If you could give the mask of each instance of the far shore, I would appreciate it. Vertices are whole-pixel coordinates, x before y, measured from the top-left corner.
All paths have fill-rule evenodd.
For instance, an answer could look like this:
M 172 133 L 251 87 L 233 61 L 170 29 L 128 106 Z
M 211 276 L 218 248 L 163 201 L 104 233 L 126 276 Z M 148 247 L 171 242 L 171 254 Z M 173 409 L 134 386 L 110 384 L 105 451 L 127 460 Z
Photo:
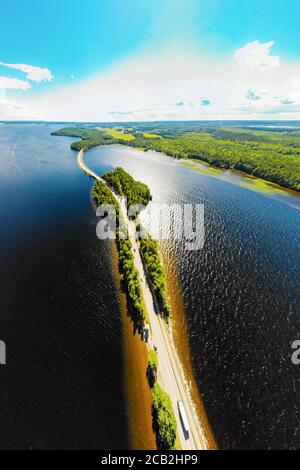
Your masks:
M 63 128 L 57 131 L 52 132 L 52 135 L 71 136 L 81 139 L 71 144 L 71 148 L 78 151 L 82 149 L 87 150 L 95 146 L 121 144 L 144 151 L 153 150 L 180 160 L 191 159 L 207 163 L 212 171 L 235 170 L 260 179 L 265 182 L 263 190 L 269 190 L 270 183 L 300 192 L 300 166 L 299 162 L 300 148 L 300 137 L 280 134 L 266 135 L 266 131 L 258 133 L 254 131 L 245 130 L 241 133 L 239 128 L 223 129 L 215 129 L 209 133 L 202 129 L 195 130 L 191 123 L 189 128 L 185 127 L 180 129 L 174 128 L 169 132 L 170 124 L 166 125 L 166 129 L 160 129 L 157 134 L 148 133 L 137 125 L 129 133 L 127 128 L 118 128 L 113 126 L 88 128 L 80 127 Z

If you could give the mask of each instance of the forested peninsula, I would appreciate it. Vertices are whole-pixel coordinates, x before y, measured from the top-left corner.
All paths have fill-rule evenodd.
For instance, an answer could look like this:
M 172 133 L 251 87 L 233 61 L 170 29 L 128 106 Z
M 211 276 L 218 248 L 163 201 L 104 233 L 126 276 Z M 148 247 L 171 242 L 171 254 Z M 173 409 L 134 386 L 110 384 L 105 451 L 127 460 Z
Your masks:
M 114 144 L 121 144 L 144 150 L 152 150 L 164 153 L 175 158 L 185 159 L 189 158 L 199 160 L 220 168 L 237 170 L 296 191 L 300 191 L 300 131 L 296 129 L 282 130 L 258 130 L 253 128 L 204 124 L 193 122 L 188 123 L 184 122 L 155 122 L 151 123 L 105 124 L 97 125 L 79 125 L 75 127 L 69 127 L 53 132 L 53 135 L 59 135 L 75 137 L 82 139 L 71 144 L 71 148 L 75 150 L 86 150 L 95 146 Z

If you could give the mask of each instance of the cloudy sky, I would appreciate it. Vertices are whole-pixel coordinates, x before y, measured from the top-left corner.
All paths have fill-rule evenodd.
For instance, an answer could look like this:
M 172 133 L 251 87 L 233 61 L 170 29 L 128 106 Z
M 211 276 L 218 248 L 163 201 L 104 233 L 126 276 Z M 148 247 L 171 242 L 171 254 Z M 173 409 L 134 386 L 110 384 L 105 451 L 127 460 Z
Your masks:
M 193 0 L 15 0 L 1 4 L 0 52 L 0 120 L 115 121 L 198 119 L 300 119 L 300 2 L 295 0 Z

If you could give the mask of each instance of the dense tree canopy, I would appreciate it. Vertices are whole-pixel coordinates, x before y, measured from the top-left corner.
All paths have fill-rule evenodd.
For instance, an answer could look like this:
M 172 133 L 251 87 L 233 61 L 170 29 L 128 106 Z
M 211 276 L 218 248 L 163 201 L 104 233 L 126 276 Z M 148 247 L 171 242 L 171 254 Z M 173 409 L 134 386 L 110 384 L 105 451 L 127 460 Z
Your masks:
M 145 237 L 140 242 L 140 250 L 145 267 L 149 278 L 150 284 L 156 297 L 160 310 L 161 315 L 167 319 L 170 315 L 170 309 L 167 297 L 164 268 L 163 267 L 160 258 L 158 244 L 143 228 L 142 230 Z M 150 200 L 150 190 L 148 186 L 143 183 L 134 180 L 124 169 L 117 167 L 114 171 L 104 174 L 103 178 L 112 189 L 120 196 L 125 195 L 127 198 L 129 207 L 133 204 L 140 204 L 147 205 Z
M 71 148 L 78 151 L 83 149 L 85 151 L 93 147 L 98 146 L 115 143 L 115 140 L 108 134 L 104 131 L 98 128 L 83 127 L 76 127 L 72 128 L 63 128 L 59 130 L 51 133 L 53 135 L 60 136 L 64 136 L 77 137 L 83 139 L 71 144 Z
M 140 330 L 143 326 L 145 321 L 145 310 L 140 282 L 139 273 L 134 264 L 134 259 L 132 251 L 132 247 L 131 243 L 129 239 L 123 239 L 120 236 L 120 232 L 117 235 L 117 243 L 119 254 L 119 265 L 121 274 L 127 289 L 127 291 L 133 310 L 133 318 L 137 326 Z
M 139 274 L 134 264 L 131 242 L 130 241 L 124 232 L 125 228 L 125 224 L 119 224 L 119 228 L 116 235 L 117 245 L 119 256 L 119 267 L 122 278 L 128 297 L 130 304 L 132 316 L 138 328 L 141 329 L 144 323 L 145 315 L 145 311 L 140 282 Z M 105 182 L 101 181 L 97 181 L 94 186 L 93 191 L 93 196 L 97 206 L 104 204 L 109 204 L 115 207 L 118 220 L 120 220 L 119 207 L 117 200 Z
M 223 168 L 230 168 L 235 169 L 292 189 L 300 190 L 300 139 L 295 140 L 293 146 L 289 140 L 287 142 L 277 141 L 261 141 L 261 135 L 256 137 L 251 134 L 248 136 L 249 140 L 245 141 L 245 135 L 244 133 L 239 141 L 240 136 L 235 134 L 233 139 L 229 139 L 228 134 L 225 134 L 226 140 L 221 138 L 218 134 L 196 133 L 187 133 L 174 138 L 152 139 L 138 138 L 128 144 L 139 148 L 150 149 L 178 158 L 190 158 L 202 160 L 212 165 Z
M 155 383 L 153 391 L 153 413 L 154 427 L 156 428 L 157 442 L 159 448 L 165 450 L 170 450 L 174 449 L 176 437 L 176 428 L 177 430 L 176 420 L 173 409 L 171 401 L 169 396 L 166 392 L 162 390 L 158 383 Z
M 133 204 L 141 204 L 146 206 L 150 200 L 150 191 L 149 187 L 145 184 L 141 182 L 134 180 L 122 167 L 118 167 L 113 171 L 105 174 L 103 178 L 107 183 L 111 187 L 115 190 L 118 195 L 127 197 L 128 208 Z
M 157 352 L 153 349 L 150 349 L 148 355 L 148 360 L 147 375 L 150 386 L 151 387 L 153 387 L 157 379 L 158 363 L 158 356 Z
M 93 193 L 98 205 L 105 203 L 114 204 L 118 213 L 119 209 L 118 204 L 113 194 L 109 188 L 110 186 L 119 196 L 126 195 L 128 199 L 128 205 L 135 204 L 148 204 L 150 197 L 150 190 L 146 184 L 136 181 L 127 173 L 122 168 L 118 167 L 113 171 L 106 174 L 103 177 L 107 184 L 101 181 L 97 182 L 94 187 Z M 151 287 L 154 293 L 159 306 L 161 315 L 167 320 L 170 315 L 170 309 L 167 295 L 164 270 L 160 258 L 158 244 L 145 229 L 142 229 L 145 238 L 141 239 L 139 245 L 141 254 Z M 141 292 L 138 274 L 134 266 L 132 251 L 130 240 L 123 240 L 119 231 L 117 235 L 117 241 L 119 252 L 120 268 L 128 289 L 128 293 L 139 316 L 144 322 L 145 314 L 144 307 L 141 301 Z
M 117 215 L 119 212 L 119 206 L 116 199 L 113 194 L 109 188 L 105 183 L 101 181 L 97 181 L 94 185 L 92 194 L 97 206 L 106 204 L 113 205 L 115 208 Z
M 157 241 L 152 238 L 148 233 L 147 238 L 140 240 L 140 249 L 143 261 L 153 289 L 157 299 L 160 308 L 160 312 L 162 316 L 168 319 L 170 315 L 170 307 L 168 301 L 166 289 L 164 268 L 163 267 L 160 258 L 158 245 Z
M 72 148 L 76 150 L 87 149 L 97 145 L 119 143 L 146 150 L 154 150 L 178 158 L 190 158 L 202 160 L 217 167 L 235 169 L 283 186 L 300 191 L 300 132 L 296 129 L 287 130 L 283 128 L 276 131 L 268 129 L 261 130 L 240 125 L 223 126 L 222 123 L 176 122 L 162 122 L 158 123 L 147 123 L 125 124 L 116 128 L 114 124 L 102 124 L 101 127 L 92 126 L 65 128 L 55 132 L 52 134 L 79 137 L 84 140 L 73 143 Z M 127 141 L 126 136 L 131 136 Z

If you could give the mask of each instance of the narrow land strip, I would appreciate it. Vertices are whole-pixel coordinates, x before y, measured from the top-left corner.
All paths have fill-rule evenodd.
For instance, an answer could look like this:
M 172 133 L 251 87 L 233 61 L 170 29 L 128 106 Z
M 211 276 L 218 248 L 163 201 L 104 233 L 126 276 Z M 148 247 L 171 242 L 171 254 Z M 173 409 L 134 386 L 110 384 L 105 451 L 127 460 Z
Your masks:
M 204 433 L 200 426 L 187 384 L 185 382 L 183 375 L 182 368 L 166 324 L 157 314 L 155 308 L 155 301 L 148 284 L 137 241 L 135 236 L 135 232 L 133 222 L 129 221 L 127 214 L 127 210 L 122 199 L 115 195 L 120 207 L 121 212 L 128 228 L 128 235 L 133 248 L 134 262 L 140 276 L 142 291 L 151 326 L 151 335 L 149 346 L 156 344 L 159 362 L 159 381 L 162 385 L 164 390 L 168 393 L 171 399 L 176 418 L 178 435 L 180 443 L 182 449 L 187 450 L 207 449 L 207 444 Z M 178 405 L 179 399 L 183 403 L 189 423 L 190 431 L 188 437 L 184 433 L 179 414 Z M 104 182 L 98 175 L 87 167 L 83 159 L 83 149 L 78 154 L 77 160 L 78 164 L 83 171 L 97 180 Z

